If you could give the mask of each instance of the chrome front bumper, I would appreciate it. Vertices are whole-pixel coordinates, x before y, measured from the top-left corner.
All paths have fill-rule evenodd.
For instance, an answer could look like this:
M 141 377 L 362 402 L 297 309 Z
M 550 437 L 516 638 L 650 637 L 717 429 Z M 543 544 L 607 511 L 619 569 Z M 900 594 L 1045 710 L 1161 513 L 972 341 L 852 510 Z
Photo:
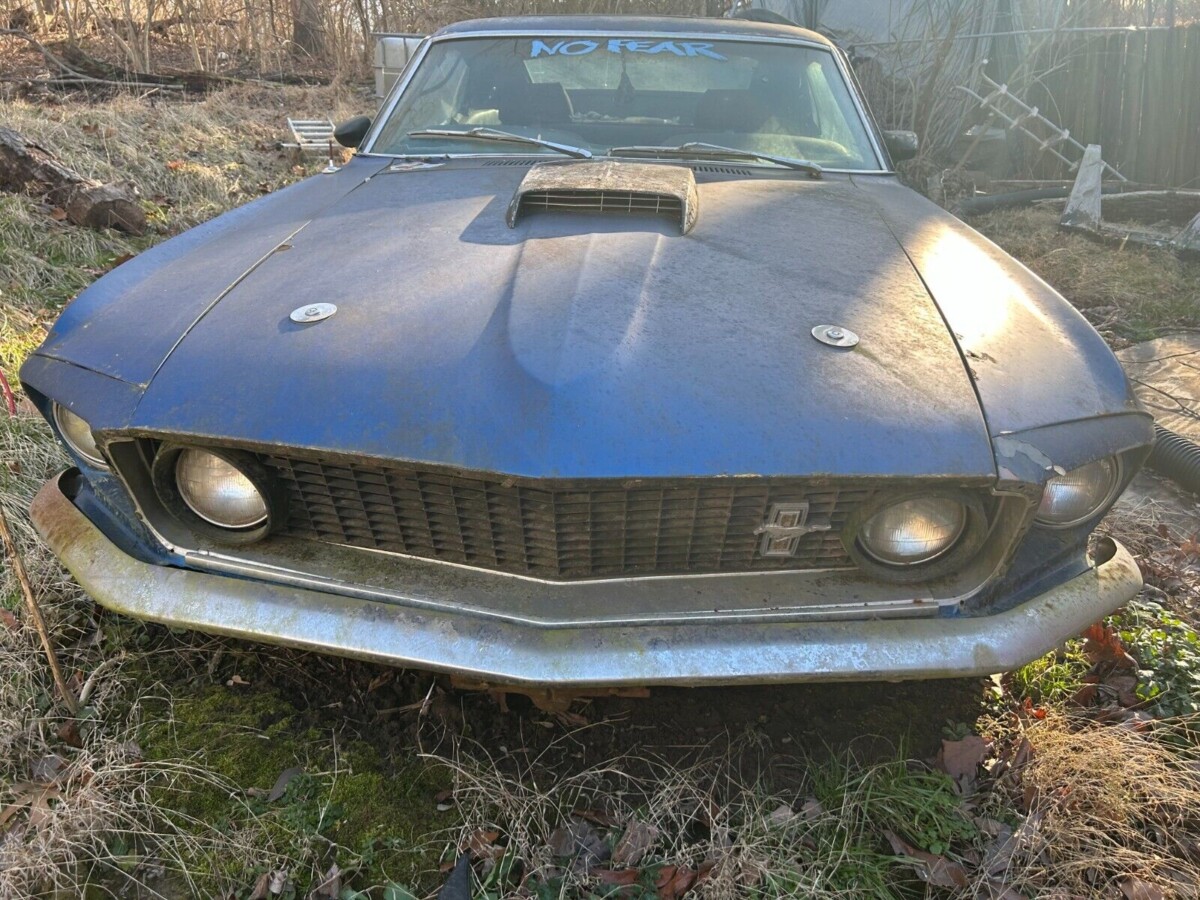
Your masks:
M 144 563 L 120 551 L 64 494 L 56 477 L 43 487 L 31 506 L 32 521 L 49 546 L 96 601 L 117 612 L 170 625 L 422 669 L 453 673 L 481 681 L 551 687 L 682 685 L 853 680 L 895 680 L 986 675 L 1016 668 L 1043 654 L 1134 597 L 1143 581 L 1130 554 L 1118 544 L 1111 558 L 1071 580 L 1011 610 L 991 616 L 851 620 L 544 626 L 514 623 L 457 611 L 425 609 L 261 581 Z

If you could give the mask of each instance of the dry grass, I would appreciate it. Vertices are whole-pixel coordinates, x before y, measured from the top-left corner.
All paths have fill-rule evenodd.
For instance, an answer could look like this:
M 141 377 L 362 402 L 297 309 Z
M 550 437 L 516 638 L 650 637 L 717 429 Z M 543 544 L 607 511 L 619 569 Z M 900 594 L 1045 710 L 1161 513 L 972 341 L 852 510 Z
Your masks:
M 158 241 L 289 182 L 320 163 L 310 158 L 299 174 L 273 144 L 286 138 L 286 116 L 344 118 L 370 108 L 370 100 L 345 88 L 299 89 L 239 86 L 199 102 L 158 102 L 152 97 L 120 96 L 104 104 L 70 103 L 43 105 L 18 101 L 0 102 L 0 120 L 50 151 L 76 171 L 105 182 L 130 181 L 137 187 L 153 228 L 145 239 L 78 228 L 54 218 L 50 209 L 36 199 L 0 193 L 0 365 L 14 382 L 15 372 L 65 303 L 119 260 Z
M 445 854 L 450 858 L 468 847 L 478 859 L 476 893 L 506 897 L 518 883 L 542 896 L 587 897 L 603 883 L 597 871 L 624 871 L 647 889 L 672 869 L 700 876 L 688 895 L 703 898 L 894 898 L 912 896 L 918 881 L 913 869 L 896 857 L 884 834 L 889 828 L 922 847 L 939 836 L 963 849 L 976 833 L 966 810 L 947 777 L 903 756 L 877 765 L 862 764 L 851 755 L 816 763 L 794 758 L 775 762 L 789 770 L 784 781 L 797 785 L 786 790 L 771 787 L 762 764 L 770 749 L 751 734 L 730 742 L 698 748 L 690 764 L 628 755 L 550 779 L 538 763 L 517 753 L 498 761 L 477 745 L 460 752 L 451 760 L 429 757 L 452 767 L 455 796 L 465 823 L 453 836 Z M 619 856 L 621 841 L 636 830 L 647 836 L 634 859 L 607 858 L 608 850 Z M 588 851 L 564 854 L 573 842 L 604 857 L 588 861 Z M 588 740 L 585 732 L 562 737 L 562 744 Z
M 90 606 L 72 580 L 38 543 L 24 513 L 39 484 L 67 462 L 38 419 L 24 416 L 0 422 L 0 497 L 54 636 L 65 669 L 84 703 L 80 720 L 73 722 L 59 704 L 33 627 L 24 620 L 10 566 L 0 569 L 0 606 L 14 608 L 19 617 L 0 627 L 0 814 L 7 820 L 0 830 L 0 897 L 28 897 L 54 890 L 82 897 L 81 879 L 121 888 L 130 881 L 187 883 L 191 870 L 218 871 L 227 859 L 257 860 L 269 845 L 262 833 L 219 834 L 210 823 L 186 822 L 161 815 L 161 794 L 219 783 L 222 790 L 234 790 L 213 773 L 177 759 L 147 764 L 132 737 L 141 724 L 143 702 L 152 688 L 132 682 L 122 671 L 126 654 L 104 655 Z
M 1014 855 L 1004 878 L 1016 888 L 1034 896 L 1050 887 L 1077 896 L 1120 896 L 1119 890 L 1131 877 L 1159 887 L 1169 897 L 1193 897 L 1200 880 L 1200 857 L 1196 854 L 1200 804 L 1200 778 L 1195 767 L 1195 751 L 1160 741 L 1158 734 L 1076 720 L 1051 710 L 1045 719 L 1026 722 L 1022 729 L 1034 752 L 1014 783 L 1013 807 L 1027 807 L 1025 843 Z M 1153 896 L 1149 893 L 1125 896 Z
M 168 797 L 206 790 L 237 797 L 239 788 L 202 765 L 179 759 L 144 760 L 132 738 L 143 726 L 143 704 L 158 692 L 159 707 L 170 701 L 159 688 L 137 681 L 145 667 L 123 674 L 136 653 L 106 652 L 94 611 L 70 577 L 37 540 L 27 519 L 28 503 L 42 482 L 68 462 L 39 416 L 0 417 L 0 497 L 70 678 L 87 696 L 82 720 L 72 725 L 57 703 L 32 627 L 23 621 L 19 591 L 8 565 L 0 566 L 0 606 L 16 612 L 17 625 L 0 627 L 0 815 L 11 809 L 0 835 L 0 897 L 25 897 L 49 891 L 82 896 L 82 881 L 114 891 L 139 883 L 177 897 L 201 894 L 190 873 L 226 873 L 231 889 L 243 886 L 235 875 L 270 862 L 278 829 L 259 828 L 253 815 L 243 816 L 240 828 L 224 832 L 164 807 Z M 342 89 L 237 88 L 199 103 L 166 104 L 124 95 L 104 105 L 0 103 L 0 119 L 84 174 L 104 181 L 131 180 L 138 186 L 155 228 L 145 239 L 77 228 L 57 220 L 37 198 L 0 194 L 0 366 L 17 389 L 16 371 L 65 303 L 120 258 L 298 177 L 290 161 L 272 147 L 283 136 L 286 114 L 346 115 L 359 110 L 361 99 Z
M 1058 210 L 1047 207 L 1002 210 L 971 220 L 971 224 L 1029 267 L 1058 290 L 1106 336 L 1134 342 L 1178 327 L 1200 328 L 1200 263 L 1186 263 L 1170 253 L 1130 244 L 1118 249 L 1057 228 Z

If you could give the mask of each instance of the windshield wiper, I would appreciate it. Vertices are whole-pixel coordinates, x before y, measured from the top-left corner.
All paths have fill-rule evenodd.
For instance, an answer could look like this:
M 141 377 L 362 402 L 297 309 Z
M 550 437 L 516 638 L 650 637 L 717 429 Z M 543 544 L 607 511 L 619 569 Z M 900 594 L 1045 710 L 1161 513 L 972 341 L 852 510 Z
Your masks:
M 446 137 L 489 142 L 510 143 L 545 148 L 578 159 L 589 159 L 594 156 L 589 150 L 542 139 L 485 127 L 475 127 L 465 130 L 441 129 L 428 129 L 410 132 L 407 136 L 411 138 L 436 137 Z
M 772 163 L 789 168 L 804 171 L 814 178 L 821 178 L 823 171 L 822 167 L 814 162 L 760 153 L 703 142 L 688 142 L 675 146 L 642 146 L 612 147 L 607 154 L 611 156 L 648 156 L 662 158 L 674 157 L 760 161 Z

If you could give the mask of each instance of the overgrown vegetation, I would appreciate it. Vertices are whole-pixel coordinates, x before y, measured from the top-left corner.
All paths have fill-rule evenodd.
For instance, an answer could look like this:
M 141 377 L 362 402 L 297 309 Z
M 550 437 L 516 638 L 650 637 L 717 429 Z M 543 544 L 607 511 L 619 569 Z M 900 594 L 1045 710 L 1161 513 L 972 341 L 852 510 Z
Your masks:
M 169 631 L 114 617 L 94 608 L 31 534 L 25 510 L 40 483 L 66 462 L 38 416 L 0 416 L 0 501 L 12 523 L 84 714 L 73 720 L 59 706 L 9 568 L 0 580 L 0 897 L 133 895 L 167 896 L 406 898 L 433 894 L 457 856 L 469 858 L 476 897 L 842 897 L 1191 896 L 1200 878 L 1196 856 L 1200 785 L 1195 776 L 1200 660 L 1193 611 L 1200 585 L 1194 536 L 1141 510 L 1124 509 L 1105 526 L 1138 551 L 1150 584 L 1148 596 L 1095 634 L 990 686 L 987 716 L 949 724 L 939 757 L 928 754 L 943 727 L 944 699 L 935 686 L 907 736 L 882 714 L 873 720 L 891 750 L 857 741 L 831 748 L 791 738 L 808 728 L 827 734 L 848 703 L 838 687 L 811 689 L 811 719 L 727 734 L 663 721 L 656 750 L 646 750 L 649 727 L 628 728 L 621 705 L 595 703 L 558 720 L 516 703 L 503 713 L 487 697 L 453 694 L 429 676 Z M 123 257 L 304 173 L 274 147 L 286 112 L 347 116 L 367 104 L 351 92 L 238 87 L 197 104 L 169 104 L 123 96 L 105 104 L 0 102 L 0 117 L 89 175 L 137 182 L 156 233 L 138 240 L 71 227 L 35 199 L 0 194 L 0 367 L 11 377 L 65 302 Z M 994 214 L 983 227 L 1065 292 L 1112 336 L 1132 337 L 1198 321 L 1197 272 L 1164 254 L 1107 248 L 1052 229 L 1053 216 L 1035 211 Z
M 1036 207 L 993 212 L 970 223 L 1056 288 L 1104 334 L 1118 343 L 1145 340 L 1175 329 L 1200 327 L 1200 262 L 1187 262 L 1169 253 L 1131 244 L 1118 248 L 1105 247 L 1084 236 L 1057 228 L 1060 207 Z

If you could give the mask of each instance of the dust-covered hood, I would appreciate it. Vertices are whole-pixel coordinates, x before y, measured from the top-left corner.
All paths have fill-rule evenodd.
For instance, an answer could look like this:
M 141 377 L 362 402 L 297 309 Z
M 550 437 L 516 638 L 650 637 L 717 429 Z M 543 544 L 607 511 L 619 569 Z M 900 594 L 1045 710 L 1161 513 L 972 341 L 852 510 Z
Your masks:
M 698 173 L 695 225 L 686 236 L 667 218 L 540 210 L 507 222 L 507 209 L 528 167 L 463 160 L 436 167 L 381 172 L 359 187 L 309 205 L 309 219 L 271 223 L 277 246 L 221 290 L 193 325 L 141 338 L 139 374 L 149 371 L 150 346 L 162 354 L 130 426 L 191 436 L 312 448 L 532 476 L 576 477 L 750 475 L 989 477 L 996 473 L 990 441 L 966 367 L 937 307 L 868 196 L 845 177 L 808 178 Z M 842 350 L 816 341 L 812 328 L 837 325 L 859 334 L 859 346 Z M 337 304 L 335 316 L 306 326 L 288 319 L 294 308 L 321 301 Z M 246 246 L 220 238 L 250 258 L 263 231 L 250 215 L 236 223 Z M 186 256 L 179 262 L 197 277 L 203 266 Z M 75 351 L 87 356 L 87 342 L 74 335 Z

